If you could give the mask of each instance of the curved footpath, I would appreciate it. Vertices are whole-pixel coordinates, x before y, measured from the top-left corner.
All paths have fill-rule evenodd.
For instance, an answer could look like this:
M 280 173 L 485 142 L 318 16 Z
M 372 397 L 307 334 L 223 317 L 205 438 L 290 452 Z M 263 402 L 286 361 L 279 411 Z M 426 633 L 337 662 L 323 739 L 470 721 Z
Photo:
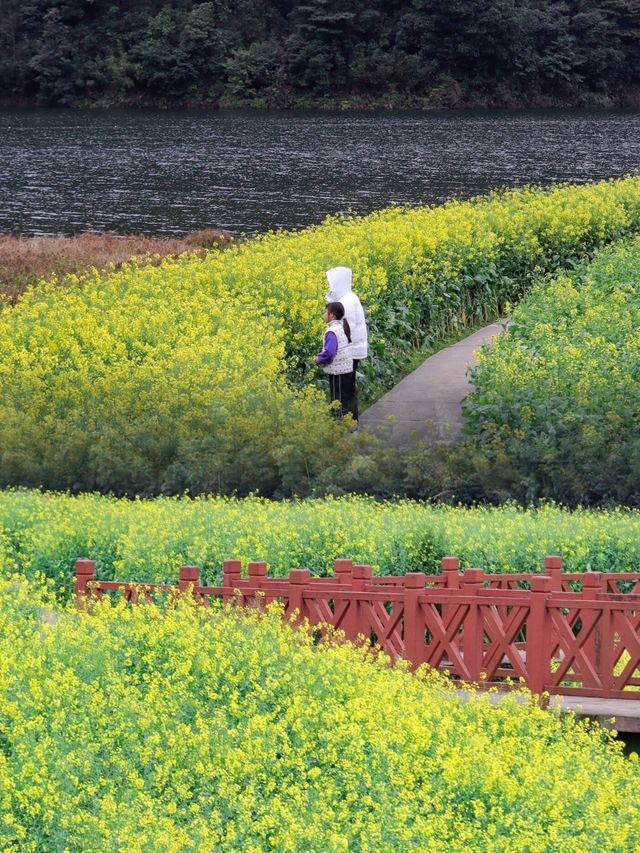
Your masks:
M 489 342 L 503 331 L 506 320 L 485 327 L 455 344 L 439 351 L 428 359 L 361 415 L 359 427 L 367 427 L 378 434 L 383 442 L 399 449 L 404 449 L 415 439 L 427 441 L 452 443 L 459 438 L 463 425 L 462 404 L 472 387 L 468 377 L 468 368 L 476 362 L 474 353 L 484 344 Z M 389 416 L 393 416 L 393 422 L 389 422 Z

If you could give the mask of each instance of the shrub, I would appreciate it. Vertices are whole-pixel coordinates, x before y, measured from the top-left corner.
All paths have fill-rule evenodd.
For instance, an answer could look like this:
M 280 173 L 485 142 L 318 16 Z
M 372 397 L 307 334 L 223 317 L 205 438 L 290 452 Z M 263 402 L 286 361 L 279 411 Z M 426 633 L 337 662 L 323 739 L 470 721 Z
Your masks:
M 334 444 L 342 426 L 323 417 L 326 407 L 319 392 L 296 392 L 281 377 L 284 344 L 279 330 L 245 306 L 230 310 L 223 295 L 201 292 L 197 300 L 192 298 L 193 280 L 176 277 L 160 297 L 150 298 L 148 286 L 164 269 L 144 267 L 121 282 L 115 276 L 86 282 L 83 288 L 56 289 L 52 284 L 31 291 L 3 317 L 12 328 L 0 365 L 3 401 L 0 405 L 0 477 L 4 483 L 50 484 L 58 488 L 111 490 L 116 492 L 199 491 L 272 491 L 293 475 L 298 485 L 321 461 L 322 448 Z M 298 444 L 299 465 L 289 473 L 282 447 Z
M 640 842 L 636 765 L 602 732 L 509 696 L 497 707 L 479 697 L 463 704 L 440 679 L 415 676 L 348 645 L 314 645 L 312 637 L 282 625 L 278 610 L 263 616 L 226 610 L 208 611 L 183 603 L 173 610 L 103 605 L 95 615 L 66 612 L 53 624 L 19 584 L 0 586 L 0 843 L 4 849 L 96 852 L 111 849 L 138 851 L 224 850 L 394 851 L 401 849 L 539 850 L 570 851 L 635 849 Z
M 525 501 L 547 496 L 570 504 L 606 501 L 640 504 L 640 384 L 640 344 L 637 331 L 640 325 L 640 241 L 635 240 L 602 251 L 594 262 L 535 290 L 515 311 L 512 326 L 491 348 L 483 351 L 473 377 L 475 388 L 467 407 L 469 429 L 495 469 L 499 457 L 504 492 Z

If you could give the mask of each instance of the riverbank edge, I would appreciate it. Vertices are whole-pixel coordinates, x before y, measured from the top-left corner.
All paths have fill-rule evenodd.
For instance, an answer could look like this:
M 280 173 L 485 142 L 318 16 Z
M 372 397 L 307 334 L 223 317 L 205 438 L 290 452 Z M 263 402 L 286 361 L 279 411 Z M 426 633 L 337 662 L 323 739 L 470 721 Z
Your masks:
M 623 91 L 574 93 L 571 97 L 560 97 L 537 92 L 517 93 L 501 85 L 489 93 L 463 93 L 460 87 L 452 86 L 419 97 L 397 92 L 388 92 L 380 96 L 366 95 L 338 94 L 329 98 L 318 98 L 297 96 L 290 92 L 278 91 L 251 98 L 209 98 L 205 95 L 180 98 L 152 97 L 141 93 L 122 98 L 105 95 L 95 98 L 75 98 L 69 102 L 53 103 L 36 98 L 0 95 L 0 109 L 166 109 L 211 110 L 228 109 L 275 110 L 314 110 L 326 112 L 358 111 L 362 112 L 415 111 L 428 113 L 446 110 L 461 112 L 476 110 L 581 109 L 640 109 L 640 87 Z

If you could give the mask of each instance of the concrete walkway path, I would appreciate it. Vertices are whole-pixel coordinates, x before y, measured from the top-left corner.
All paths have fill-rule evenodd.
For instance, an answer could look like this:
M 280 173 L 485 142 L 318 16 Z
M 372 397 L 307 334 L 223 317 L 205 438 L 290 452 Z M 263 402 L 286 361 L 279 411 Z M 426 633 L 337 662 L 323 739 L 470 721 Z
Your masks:
M 596 721 L 604 728 L 613 729 L 626 734 L 640 734 L 640 701 L 631 697 L 639 695 L 629 690 L 629 698 L 621 699 L 610 699 L 571 695 L 554 695 L 550 697 L 549 707 L 565 713 L 573 713 L 580 718 L 588 717 Z M 491 704 L 498 704 L 508 696 L 513 695 L 506 691 L 484 692 L 480 690 L 472 695 L 482 700 L 485 696 Z M 468 691 L 463 689 L 456 689 L 455 693 L 464 702 L 469 701 L 470 695 Z M 529 701 L 526 694 L 516 694 L 517 702 L 522 705 Z
M 453 443 L 459 438 L 463 426 L 462 404 L 472 387 L 467 376 L 468 367 L 476 363 L 474 352 L 503 331 L 503 321 L 485 327 L 459 342 L 440 351 L 429 358 L 417 369 L 402 380 L 388 393 L 360 416 L 360 427 L 367 426 L 374 432 L 380 431 L 380 438 L 386 444 L 402 449 L 407 447 L 414 437 L 427 441 Z M 392 425 L 387 420 L 390 415 L 394 416 Z

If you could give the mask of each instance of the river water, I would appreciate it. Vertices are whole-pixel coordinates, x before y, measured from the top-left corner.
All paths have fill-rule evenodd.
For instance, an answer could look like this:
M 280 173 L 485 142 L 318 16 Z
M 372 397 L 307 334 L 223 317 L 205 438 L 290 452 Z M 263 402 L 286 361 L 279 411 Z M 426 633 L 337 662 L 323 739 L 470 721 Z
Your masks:
M 89 229 L 174 235 L 207 227 L 222 227 L 236 233 L 305 226 L 322 220 L 329 213 L 351 210 L 364 213 L 395 203 L 436 203 L 452 197 L 463 198 L 498 187 L 569 180 L 581 182 L 640 170 L 640 111 L 550 111 L 399 113 L 231 111 L 35 110 L 0 110 L 0 231 L 26 234 L 72 233 Z

